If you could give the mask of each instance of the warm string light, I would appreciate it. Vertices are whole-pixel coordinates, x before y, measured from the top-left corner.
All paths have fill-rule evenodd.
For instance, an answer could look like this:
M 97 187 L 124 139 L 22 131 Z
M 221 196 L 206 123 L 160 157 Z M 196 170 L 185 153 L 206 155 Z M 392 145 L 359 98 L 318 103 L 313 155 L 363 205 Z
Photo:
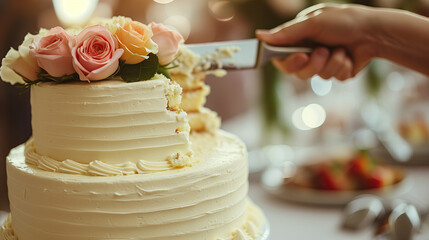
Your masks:
M 53 0 L 53 3 L 56 14 L 61 23 L 66 27 L 77 25 L 83 25 L 88 21 L 96 7 L 99 0 Z

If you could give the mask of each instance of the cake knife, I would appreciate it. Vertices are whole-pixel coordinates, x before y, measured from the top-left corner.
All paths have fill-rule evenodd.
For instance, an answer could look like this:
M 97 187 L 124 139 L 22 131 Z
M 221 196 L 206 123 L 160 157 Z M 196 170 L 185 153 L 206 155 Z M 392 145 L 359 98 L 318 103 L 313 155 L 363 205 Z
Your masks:
M 202 60 L 201 64 L 202 70 L 225 69 L 225 70 L 246 69 L 253 69 L 261 66 L 272 59 L 279 58 L 284 58 L 294 53 L 311 53 L 314 49 L 305 47 L 296 47 L 276 46 L 270 45 L 257 39 L 247 39 L 245 40 L 215 42 L 190 44 L 186 44 L 187 48 L 200 55 Z

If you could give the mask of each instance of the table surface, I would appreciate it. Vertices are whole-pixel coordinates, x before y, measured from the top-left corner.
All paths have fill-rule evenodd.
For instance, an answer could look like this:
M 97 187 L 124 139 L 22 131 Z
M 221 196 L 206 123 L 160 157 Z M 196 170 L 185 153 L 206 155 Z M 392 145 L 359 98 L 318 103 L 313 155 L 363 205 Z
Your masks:
M 341 240 L 353 240 L 372 239 L 374 230 L 370 228 L 354 232 L 341 229 L 342 215 L 342 207 L 326 207 L 306 205 L 288 202 L 266 193 L 258 180 L 251 179 L 250 183 L 249 194 L 250 198 L 261 208 L 269 222 L 271 229 L 270 240 L 298 239 L 303 240 Z M 404 197 L 414 197 L 429 203 L 429 187 L 427 186 L 429 182 L 429 167 L 413 167 L 407 169 L 408 177 L 411 178 L 412 185 L 410 189 Z M 415 239 L 429 239 L 429 230 L 427 221 L 421 234 L 416 235 Z

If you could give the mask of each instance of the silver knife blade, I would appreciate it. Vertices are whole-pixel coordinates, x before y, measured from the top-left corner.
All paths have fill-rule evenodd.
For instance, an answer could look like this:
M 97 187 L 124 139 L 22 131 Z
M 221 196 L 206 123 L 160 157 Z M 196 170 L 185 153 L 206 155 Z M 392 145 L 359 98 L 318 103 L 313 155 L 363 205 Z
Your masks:
M 202 56 L 203 61 L 202 65 L 206 65 L 205 70 L 218 69 L 232 70 L 237 69 L 250 69 L 257 68 L 274 58 L 284 58 L 291 54 L 300 52 L 307 53 L 311 53 L 313 49 L 304 47 L 292 47 L 276 46 L 270 45 L 265 42 L 262 42 L 257 39 L 244 39 L 246 40 L 229 41 L 187 44 L 186 46 L 192 51 Z M 210 56 L 217 54 L 212 54 L 221 51 L 229 51 L 228 50 L 235 51 L 230 58 L 214 59 Z

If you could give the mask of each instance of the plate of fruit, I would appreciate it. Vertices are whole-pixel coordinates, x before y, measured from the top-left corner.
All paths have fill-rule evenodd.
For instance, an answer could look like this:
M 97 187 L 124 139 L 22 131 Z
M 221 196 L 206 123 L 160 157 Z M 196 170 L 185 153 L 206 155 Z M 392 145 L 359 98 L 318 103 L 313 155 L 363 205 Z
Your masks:
M 319 157 L 301 162 L 284 162 L 281 167 L 275 167 L 269 168 L 262 174 L 262 181 L 264 189 L 270 193 L 287 200 L 296 202 L 321 205 L 344 205 L 359 195 L 364 194 L 372 194 L 387 198 L 399 196 L 409 190 L 410 183 L 403 169 L 382 163 L 377 159 L 372 156 L 366 151 L 355 151 L 346 156 L 321 158 Z

